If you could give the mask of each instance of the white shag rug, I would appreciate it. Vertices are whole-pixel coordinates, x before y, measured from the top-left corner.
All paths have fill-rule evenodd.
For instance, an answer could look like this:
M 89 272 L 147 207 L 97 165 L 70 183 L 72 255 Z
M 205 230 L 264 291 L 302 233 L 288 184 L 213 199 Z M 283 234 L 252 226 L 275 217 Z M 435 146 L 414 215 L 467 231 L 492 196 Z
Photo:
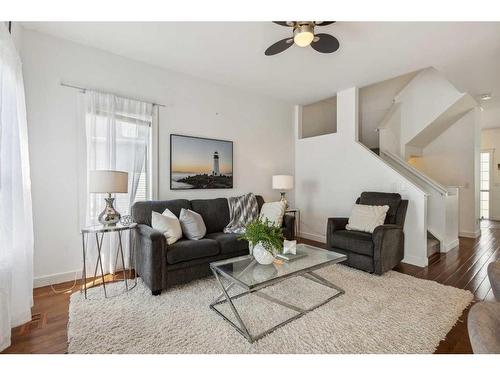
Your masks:
M 251 344 L 208 306 L 221 291 L 214 278 L 208 278 L 170 289 L 155 297 L 140 280 L 138 286 L 128 293 L 104 300 L 85 300 L 80 292 L 74 293 L 70 300 L 68 335 L 69 353 L 298 353 L 432 353 L 473 299 L 471 292 L 391 271 L 380 277 L 340 265 L 332 265 L 316 272 L 344 289 L 346 293 Z M 252 334 L 256 334 L 291 316 L 295 312 L 254 295 L 250 295 L 234 300 Z M 268 294 L 304 307 L 311 306 L 332 294 L 332 290 L 302 277 L 296 277 L 263 290 Z M 90 295 L 101 294 L 102 290 L 95 288 L 89 291 Z M 227 304 L 219 305 L 231 317 Z M 117 284 L 108 284 L 109 289 L 123 287 Z

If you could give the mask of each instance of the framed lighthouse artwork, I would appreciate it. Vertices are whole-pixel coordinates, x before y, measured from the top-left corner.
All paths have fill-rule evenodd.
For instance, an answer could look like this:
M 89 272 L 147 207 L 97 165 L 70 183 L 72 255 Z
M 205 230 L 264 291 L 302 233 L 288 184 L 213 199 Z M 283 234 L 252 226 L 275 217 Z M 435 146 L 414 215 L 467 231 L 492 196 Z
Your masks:
M 233 188 L 233 141 L 205 138 L 174 134 L 170 134 L 170 189 L 175 190 L 198 189 L 220 189 Z

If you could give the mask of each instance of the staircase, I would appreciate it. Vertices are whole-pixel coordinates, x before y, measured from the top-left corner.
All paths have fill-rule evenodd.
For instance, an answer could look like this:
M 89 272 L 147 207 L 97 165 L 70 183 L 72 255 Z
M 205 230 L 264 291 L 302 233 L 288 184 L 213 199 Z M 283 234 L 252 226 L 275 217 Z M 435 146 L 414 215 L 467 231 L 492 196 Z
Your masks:
M 379 146 L 369 149 L 413 184 L 419 187 L 427 196 L 426 222 L 424 224 L 427 231 L 427 256 L 429 257 L 439 252 L 446 252 L 458 245 L 459 221 L 459 189 L 455 187 L 445 186 L 439 183 L 408 163 L 409 158 L 415 156 L 422 156 L 423 149 L 477 105 L 474 99 L 468 94 L 458 92 L 436 69 L 431 68 L 420 71 L 395 97 L 393 103 L 378 127 L 379 141 Z
M 387 151 L 380 150 L 380 156 L 383 160 L 411 182 L 421 188 L 427 195 L 427 215 L 426 226 L 428 233 L 428 238 L 434 239 L 438 241 L 440 252 L 446 252 L 458 245 L 458 188 L 452 187 L 446 187 L 433 180 L 409 164 L 403 159 Z M 432 246 L 437 245 L 433 242 Z

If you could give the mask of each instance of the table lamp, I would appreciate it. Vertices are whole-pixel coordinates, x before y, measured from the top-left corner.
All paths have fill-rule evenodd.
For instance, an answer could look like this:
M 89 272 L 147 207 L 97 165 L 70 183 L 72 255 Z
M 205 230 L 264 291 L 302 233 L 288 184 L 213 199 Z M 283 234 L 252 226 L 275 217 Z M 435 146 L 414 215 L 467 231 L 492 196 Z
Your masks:
M 284 201 L 286 205 L 286 208 L 288 208 L 288 202 L 285 195 L 285 191 L 293 189 L 293 176 L 289 175 L 275 175 L 273 176 L 272 177 L 272 188 L 276 190 L 280 190 L 281 197 L 281 201 Z
M 109 196 L 105 198 L 106 206 L 104 210 L 99 215 L 98 219 L 101 224 L 105 226 L 116 225 L 120 220 L 121 216 L 119 212 L 114 208 L 113 204 L 115 199 L 110 195 L 113 193 L 128 193 L 128 173 L 126 172 L 109 170 L 92 170 L 89 175 L 89 193 L 105 193 Z

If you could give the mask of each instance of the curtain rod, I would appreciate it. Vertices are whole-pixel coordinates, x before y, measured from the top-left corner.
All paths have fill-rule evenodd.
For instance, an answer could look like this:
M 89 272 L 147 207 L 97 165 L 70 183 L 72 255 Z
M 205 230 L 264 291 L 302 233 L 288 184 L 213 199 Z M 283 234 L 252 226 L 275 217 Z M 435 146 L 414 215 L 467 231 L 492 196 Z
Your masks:
M 83 93 L 88 90 L 93 91 L 100 91 L 88 88 L 81 87 L 64 83 L 65 82 L 61 82 L 60 85 L 66 87 L 76 89 L 82 91 Z M 152 102 L 149 102 L 154 105 L 161 107 L 166 107 L 166 105 Z M 148 102 L 148 101 L 147 101 L 140 99 L 132 98 L 128 98 L 130 99 L 144 102 Z M 122 96 L 123 95 L 118 95 L 111 93 L 110 94 L 118 96 Z

